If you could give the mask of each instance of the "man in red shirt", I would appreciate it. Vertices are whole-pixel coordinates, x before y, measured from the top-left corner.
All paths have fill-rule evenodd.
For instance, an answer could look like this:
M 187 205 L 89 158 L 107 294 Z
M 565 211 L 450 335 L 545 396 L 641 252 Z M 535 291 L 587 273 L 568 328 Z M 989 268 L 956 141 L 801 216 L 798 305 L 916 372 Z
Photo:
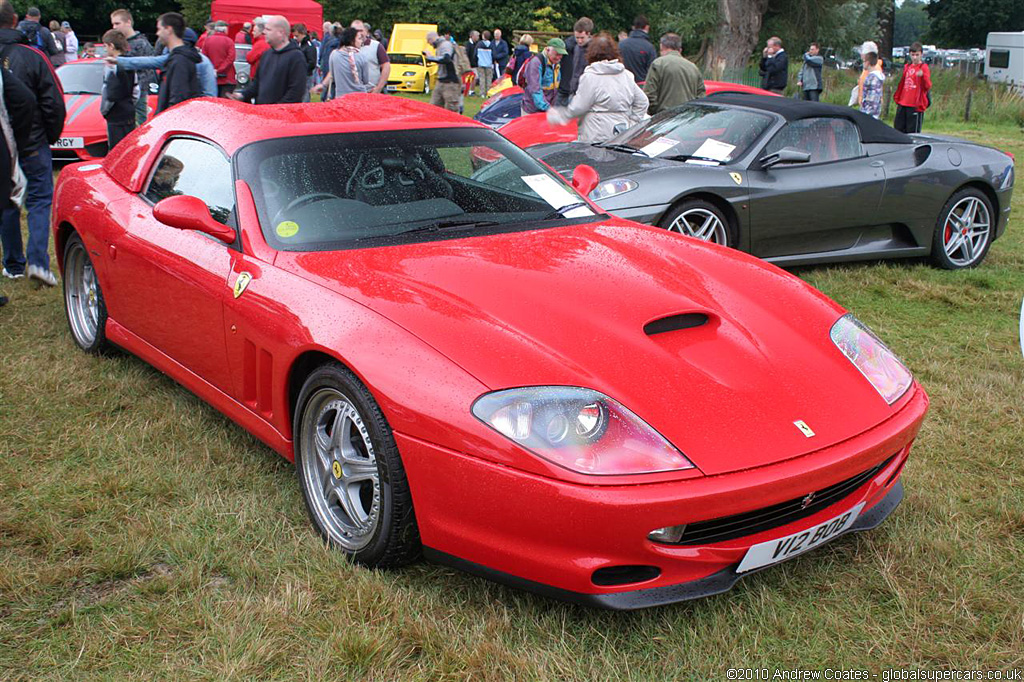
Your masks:
M 257 70 L 259 61 L 262 55 L 270 48 L 264 36 L 265 24 L 263 17 L 257 17 L 253 22 L 253 35 L 252 48 L 246 56 L 246 59 L 250 66 L 250 80 L 256 77 Z
M 211 61 L 217 76 L 218 97 L 228 97 L 234 90 L 237 82 L 234 64 L 235 54 L 235 44 L 227 34 L 228 24 L 223 21 L 217 21 L 214 27 L 214 31 L 205 41 L 202 51 Z
M 915 41 L 910 48 L 910 62 L 905 65 L 902 77 L 894 95 L 894 100 L 898 106 L 894 122 L 894 128 L 905 133 L 919 133 L 922 127 L 924 111 L 930 103 L 928 94 L 932 86 L 929 66 L 923 63 L 922 57 L 923 49 L 921 43 Z
M 235 43 L 246 44 L 252 44 L 252 39 L 251 33 L 252 27 L 252 22 L 245 22 L 240 30 L 236 34 L 234 40 Z

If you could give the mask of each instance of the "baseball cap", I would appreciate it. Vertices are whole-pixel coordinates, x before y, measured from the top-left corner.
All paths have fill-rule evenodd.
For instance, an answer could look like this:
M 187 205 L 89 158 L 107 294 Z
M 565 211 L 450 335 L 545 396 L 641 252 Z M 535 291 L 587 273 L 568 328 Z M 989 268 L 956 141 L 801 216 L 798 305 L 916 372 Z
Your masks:
M 191 28 L 185 28 L 183 36 L 183 41 L 187 44 L 194 46 L 198 39 L 198 34 Z
M 553 38 L 548 41 L 547 46 L 555 50 L 559 54 L 564 55 L 568 54 L 565 43 L 561 38 Z
M 227 22 L 222 20 L 218 20 L 214 24 L 216 28 L 225 28 L 229 27 Z
M 70 29 L 71 27 L 70 23 L 68 21 L 64 21 L 60 24 L 62 29 L 67 28 L 65 29 Z

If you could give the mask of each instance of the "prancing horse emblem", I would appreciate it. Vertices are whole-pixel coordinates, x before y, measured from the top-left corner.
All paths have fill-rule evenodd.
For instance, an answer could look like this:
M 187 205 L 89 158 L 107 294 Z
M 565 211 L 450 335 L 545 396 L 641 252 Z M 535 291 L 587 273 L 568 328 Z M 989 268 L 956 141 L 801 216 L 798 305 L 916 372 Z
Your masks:
M 252 279 L 252 275 L 247 272 L 241 272 L 236 281 L 233 290 L 234 298 L 239 298 L 246 289 Z
M 804 510 L 811 505 L 815 498 L 816 492 L 811 492 L 804 497 L 801 503 L 801 510 Z
M 732 172 L 729 174 L 732 179 L 737 185 L 742 185 L 742 175 L 736 172 Z
M 802 420 L 797 420 L 792 423 L 808 438 L 813 437 L 817 434 Z

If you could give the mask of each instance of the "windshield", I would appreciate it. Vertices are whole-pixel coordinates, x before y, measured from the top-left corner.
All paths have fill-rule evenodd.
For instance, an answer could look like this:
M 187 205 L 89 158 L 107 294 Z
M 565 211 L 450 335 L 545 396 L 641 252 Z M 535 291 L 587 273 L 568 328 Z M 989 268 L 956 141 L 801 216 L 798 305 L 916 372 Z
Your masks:
M 687 104 L 658 114 L 642 125 L 635 127 L 612 139 L 608 144 L 628 145 L 652 157 L 675 158 L 713 163 L 729 163 L 744 155 L 750 146 L 770 127 L 773 121 L 771 116 L 749 110 L 708 105 Z
M 102 90 L 104 67 L 103 62 L 94 62 L 90 63 L 71 63 L 60 66 L 56 72 L 62 88 L 65 94 L 78 94 L 83 93 L 100 95 Z
M 269 244 L 280 250 L 311 251 L 358 248 L 551 226 L 570 220 L 590 220 L 596 214 L 564 180 L 493 131 L 473 128 L 369 132 L 310 137 L 280 138 L 248 145 L 237 155 L 238 174 L 252 189 L 264 234 Z
M 423 65 L 423 59 L 421 55 L 399 54 L 393 54 L 389 53 L 389 58 L 392 64 L 415 65 Z

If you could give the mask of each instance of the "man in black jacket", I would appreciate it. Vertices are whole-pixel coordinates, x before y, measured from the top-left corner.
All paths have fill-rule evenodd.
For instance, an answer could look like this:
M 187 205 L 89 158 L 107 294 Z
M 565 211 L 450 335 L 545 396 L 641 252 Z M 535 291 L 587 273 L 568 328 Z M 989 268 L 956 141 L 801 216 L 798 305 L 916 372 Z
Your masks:
M 267 18 L 264 35 L 270 48 L 262 56 L 258 73 L 241 92 L 236 92 L 234 98 L 244 101 L 252 101 L 256 104 L 301 103 L 306 92 L 306 74 L 307 62 L 297 44 L 289 39 L 291 27 L 287 19 L 280 15 Z
M 36 98 L 37 105 L 27 146 L 20 155 L 19 164 L 27 178 L 26 208 L 29 235 L 27 257 L 23 246 L 20 223 L 21 212 L 18 207 L 5 208 L 0 219 L 0 234 L 4 251 L 3 276 L 16 279 L 28 274 L 30 279 L 48 286 L 56 286 L 56 279 L 50 271 L 48 250 L 53 186 L 52 158 L 49 145 L 59 140 L 64 125 L 65 113 L 63 94 L 50 61 L 28 44 L 25 35 L 15 28 L 18 17 L 9 1 L 3 0 L 0 4 L 0 63 L 31 90 Z
M 292 26 L 292 32 L 293 38 L 298 44 L 301 52 L 306 60 L 306 80 L 305 93 L 302 101 L 309 101 L 309 91 L 314 85 L 314 72 L 317 66 L 317 49 L 310 38 L 305 24 L 301 23 L 297 23 Z
M 0 76 L 3 105 L 0 115 L 4 119 L 0 124 L 3 129 L 0 139 L 0 210 L 16 206 L 13 199 L 16 192 L 22 191 L 24 187 L 17 189 L 15 185 L 13 161 L 17 158 L 11 147 L 15 147 L 19 154 L 27 149 L 36 107 L 35 97 L 30 89 L 8 70 L 0 68 Z M 8 302 L 7 297 L 0 295 L 0 307 Z
M 41 14 L 39 9 L 35 7 L 28 7 L 25 19 L 18 24 L 17 28 L 25 34 L 29 45 L 35 47 L 41 51 L 52 61 L 54 56 L 62 54 L 63 50 L 58 45 L 49 29 L 41 25 Z
M 184 42 L 185 21 L 180 13 L 169 12 L 158 17 L 157 36 L 165 44 L 169 51 L 169 57 L 164 67 L 163 78 L 159 93 L 156 113 L 160 113 L 172 106 L 189 99 L 203 96 L 195 66 L 201 62 L 201 56 L 194 48 Z
M 781 39 L 776 36 L 769 38 L 763 52 L 759 71 L 762 78 L 761 88 L 782 95 L 788 81 L 788 58 L 782 46 Z
M 633 28 L 628 37 L 620 42 L 619 49 L 622 62 L 627 70 L 631 72 L 638 83 L 646 81 L 647 73 L 651 64 L 658 57 L 658 53 L 651 42 L 648 35 L 650 29 L 648 19 L 643 15 L 638 15 L 634 22 Z

